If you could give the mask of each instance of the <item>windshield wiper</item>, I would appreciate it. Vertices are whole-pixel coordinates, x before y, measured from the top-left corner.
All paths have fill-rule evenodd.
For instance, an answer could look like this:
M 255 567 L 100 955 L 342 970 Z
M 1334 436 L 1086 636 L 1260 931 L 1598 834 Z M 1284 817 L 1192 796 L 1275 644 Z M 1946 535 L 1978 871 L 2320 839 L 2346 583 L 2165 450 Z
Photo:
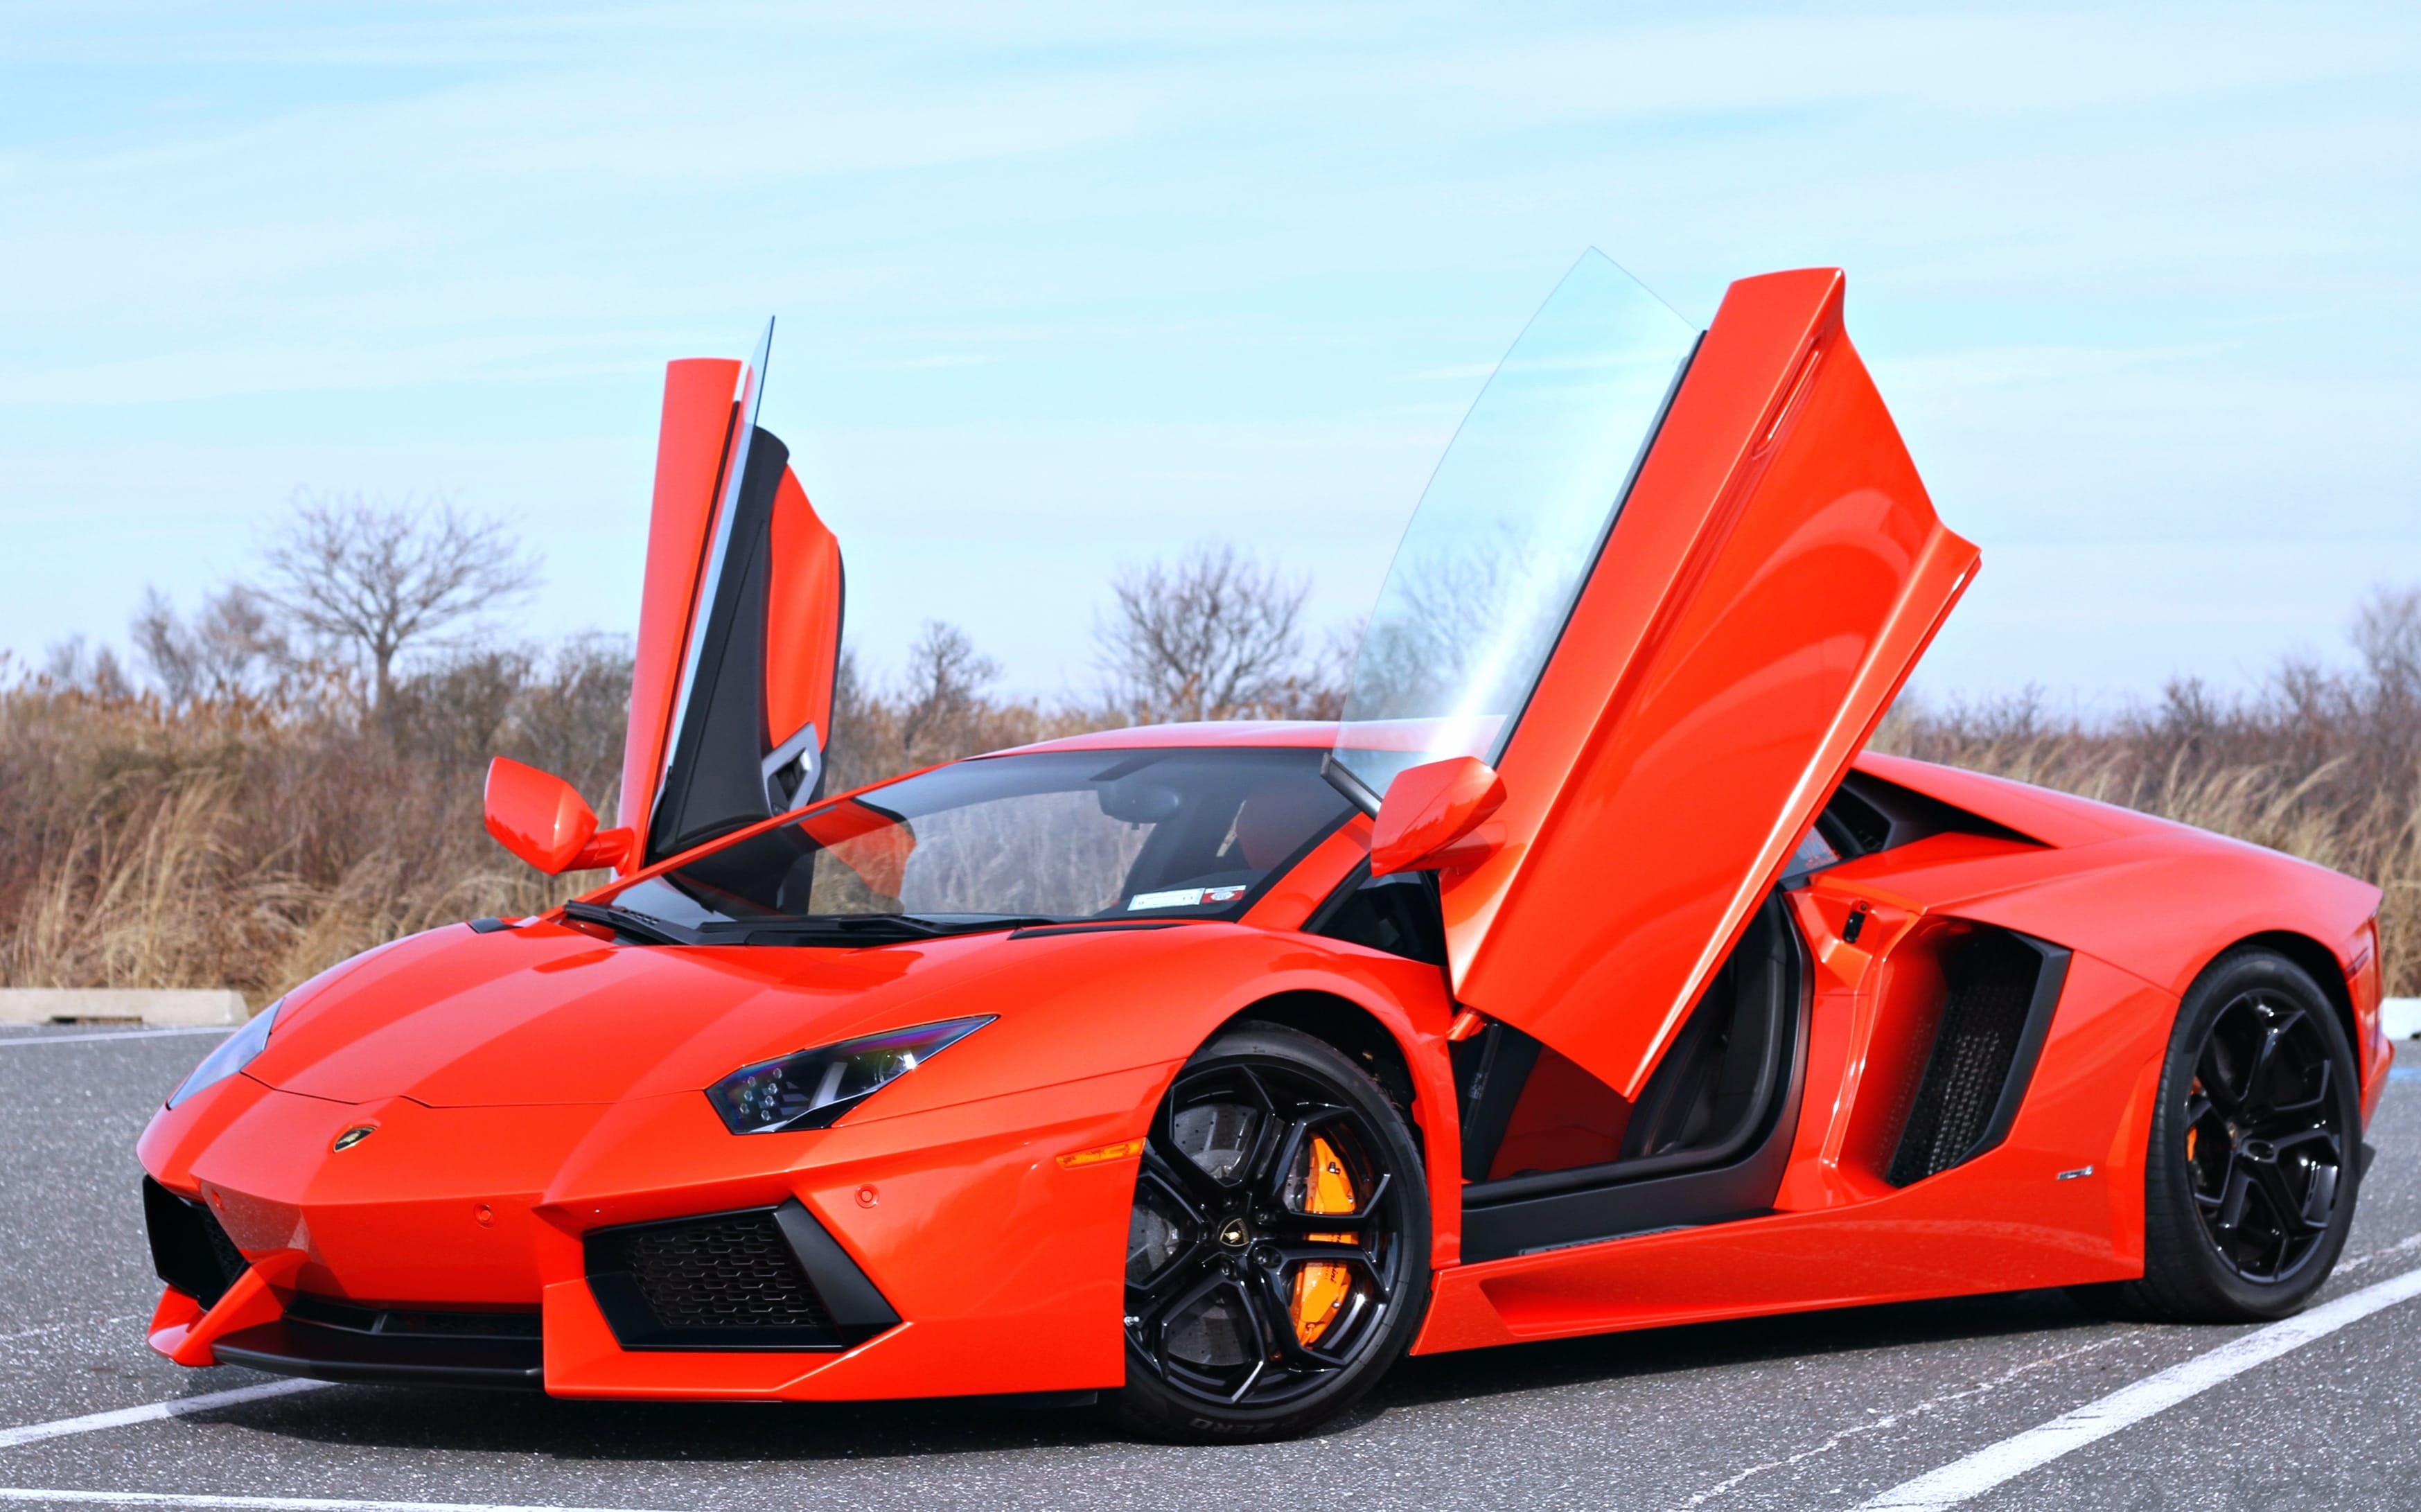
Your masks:
M 563 912 L 567 917 L 607 926 L 639 943 L 663 945 L 681 945 L 698 943 L 697 940 L 680 933 L 677 927 L 637 912 L 612 905 L 573 901 L 563 904 Z

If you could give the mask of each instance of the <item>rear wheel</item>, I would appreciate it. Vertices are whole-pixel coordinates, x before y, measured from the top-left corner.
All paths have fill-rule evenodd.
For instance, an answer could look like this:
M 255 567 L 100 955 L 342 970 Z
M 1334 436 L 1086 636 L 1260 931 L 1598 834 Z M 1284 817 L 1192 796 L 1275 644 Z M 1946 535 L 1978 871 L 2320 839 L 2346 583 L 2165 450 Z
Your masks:
M 1327 1044 L 1279 1025 L 1247 1023 L 1220 1036 L 1186 1064 L 1156 1114 L 1135 1188 L 1126 1276 L 1127 1383 L 1117 1408 L 1128 1426 L 1153 1436 L 1196 1442 L 1234 1442 L 1286 1437 L 1335 1413 L 1369 1390 L 1408 1347 L 1427 1304 L 1429 1280 L 1428 1199 L 1417 1148 L 1395 1108 L 1367 1073 Z
M 2146 1274 L 2138 1281 L 2078 1290 L 2087 1303 L 2129 1316 L 2178 1321 L 2237 1321 L 2275 1318 L 2299 1310 L 2327 1278 L 2342 1248 L 2352 1218 L 2359 1173 L 2360 1115 L 2355 1061 L 2335 1013 L 2309 974 L 2273 951 L 2248 948 L 2222 958 L 2200 976 L 2182 1003 L 2163 1069 L 2146 1166 Z

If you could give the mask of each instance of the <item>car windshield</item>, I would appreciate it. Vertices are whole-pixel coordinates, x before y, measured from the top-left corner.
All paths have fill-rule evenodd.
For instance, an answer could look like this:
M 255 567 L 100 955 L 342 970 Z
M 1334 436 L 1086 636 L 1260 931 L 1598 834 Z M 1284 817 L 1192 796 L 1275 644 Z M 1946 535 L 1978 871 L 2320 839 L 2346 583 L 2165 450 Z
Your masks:
M 1338 763 L 1376 797 L 1402 769 L 1464 754 L 1495 762 L 1561 633 L 1581 586 L 1592 569 L 1697 337 L 1695 329 L 1603 255 L 1592 250 L 1571 270 L 1523 332 L 1480 393 L 1423 493 L 1392 563 L 1360 647 L 1335 752 Z
M 1231 918 L 1351 812 L 1344 798 L 1322 778 L 1318 749 L 1187 748 L 1033 753 L 961 761 L 817 807 L 799 818 L 708 851 L 671 870 L 600 896 L 603 903 L 674 940 L 744 936 L 828 923 L 835 930 L 882 922 L 981 927 L 1004 919 L 1065 922 L 1108 919 Z

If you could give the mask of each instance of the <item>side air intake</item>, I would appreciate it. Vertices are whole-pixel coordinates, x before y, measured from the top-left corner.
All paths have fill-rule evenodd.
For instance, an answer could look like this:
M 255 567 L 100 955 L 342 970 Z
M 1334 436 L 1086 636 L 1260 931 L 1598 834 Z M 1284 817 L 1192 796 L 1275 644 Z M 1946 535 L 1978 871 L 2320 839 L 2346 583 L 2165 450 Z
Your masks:
M 2010 931 L 1981 926 L 1944 951 L 1942 967 L 1945 994 L 1932 1046 L 1887 1173 L 1889 1183 L 1902 1188 L 1973 1159 L 2003 1142 L 2017 1115 L 2054 1012 L 2070 959 L 2069 950 Z

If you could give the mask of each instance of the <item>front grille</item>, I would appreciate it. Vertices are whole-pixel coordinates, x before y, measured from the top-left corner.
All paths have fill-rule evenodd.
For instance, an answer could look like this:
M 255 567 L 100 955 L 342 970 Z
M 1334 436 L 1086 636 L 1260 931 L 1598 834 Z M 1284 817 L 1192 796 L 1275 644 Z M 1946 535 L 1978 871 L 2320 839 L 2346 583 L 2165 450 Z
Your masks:
M 539 1340 L 542 1336 L 541 1316 L 537 1309 L 485 1311 L 437 1311 L 367 1306 L 307 1293 L 296 1293 L 288 1305 L 285 1317 L 289 1323 L 384 1338 L 492 1340 Z
M 1943 954 L 1945 996 L 1931 1050 L 1886 1177 L 1893 1186 L 1906 1186 L 1972 1159 L 1999 1141 L 2023 1090 L 2059 984 L 2048 951 L 2005 930 L 1982 927 Z
M 248 1268 L 248 1263 L 207 1208 L 179 1195 L 147 1175 L 141 1183 L 147 1228 L 157 1274 L 164 1283 L 208 1307 L 214 1306 Z
M 589 1289 L 624 1348 L 817 1349 L 845 1348 L 898 1323 L 897 1317 L 852 1261 L 795 1199 L 783 1207 L 720 1213 L 597 1230 L 585 1238 Z

